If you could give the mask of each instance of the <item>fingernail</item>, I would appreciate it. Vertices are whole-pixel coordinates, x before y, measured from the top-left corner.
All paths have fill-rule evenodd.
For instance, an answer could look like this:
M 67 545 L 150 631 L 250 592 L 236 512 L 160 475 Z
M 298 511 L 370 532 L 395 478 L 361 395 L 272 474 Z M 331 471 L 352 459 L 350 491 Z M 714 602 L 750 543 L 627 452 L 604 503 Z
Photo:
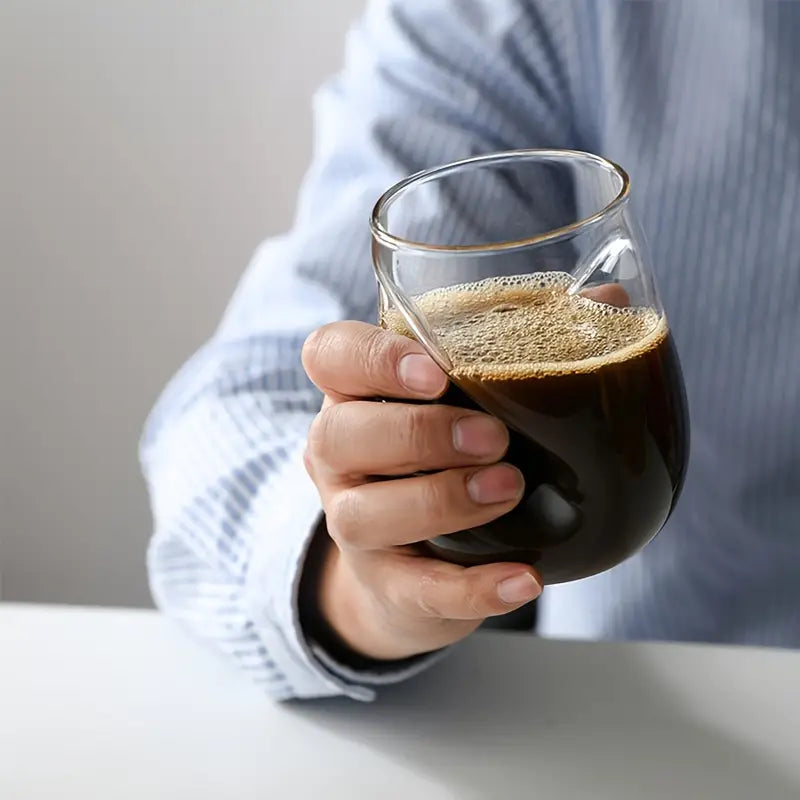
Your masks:
M 506 579 L 497 584 L 497 594 L 501 601 L 510 605 L 518 605 L 535 599 L 541 592 L 541 587 L 531 573 L 525 572 Z
M 441 393 L 445 388 L 447 379 L 442 371 L 428 355 L 413 353 L 405 356 L 400 360 L 398 367 L 398 376 L 403 385 L 411 391 L 425 396 L 434 397 Z
M 467 490 L 473 501 L 480 504 L 487 504 L 503 502 L 519 498 L 521 494 L 524 482 L 521 474 L 517 469 L 507 464 L 497 464 L 472 474 L 467 483 Z
M 459 419 L 455 424 L 453 430 L 453 442 L 456 449 L 464 454 L 483 457 L 494 455 L 500 456 L 508 443 L 508 439 L 505 426 L 497 420 L 487 415 L 472 415 Z

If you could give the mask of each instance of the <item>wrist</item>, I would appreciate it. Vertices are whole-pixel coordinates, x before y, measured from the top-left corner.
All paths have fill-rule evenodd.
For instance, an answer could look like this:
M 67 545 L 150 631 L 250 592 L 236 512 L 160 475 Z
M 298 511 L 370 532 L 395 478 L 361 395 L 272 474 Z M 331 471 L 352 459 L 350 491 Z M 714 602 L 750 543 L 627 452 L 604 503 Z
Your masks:
M 300 625 L 307 639 L 320 647 L 334 660 L 354 670 L 375 670 L 385 666 L 387 661 L 402 659 L 405 654 L 381 656 L 381 651 L 374 648 L 374 636 L 368 630 L 380 628 L 380 623 L 364 624 L 369 614 L 365 613 L 366 599 L 341 552 L 328 535 L 323 517 L 308 552 L 300 585 L 299 604 Z
M 318 599 L 320 615 L 328 627 L 330 635 L 334 637 L 339 648 L 350 654 L 350 660 L 357 659 L 367 661 L 372 666 L 377 662 L 403 658 L 408 654 L 389 652 L 380 644 L 378 632 L 383 626 L 372 600 L 364 590 L 337 546 L 326 535 L 318 586 Z

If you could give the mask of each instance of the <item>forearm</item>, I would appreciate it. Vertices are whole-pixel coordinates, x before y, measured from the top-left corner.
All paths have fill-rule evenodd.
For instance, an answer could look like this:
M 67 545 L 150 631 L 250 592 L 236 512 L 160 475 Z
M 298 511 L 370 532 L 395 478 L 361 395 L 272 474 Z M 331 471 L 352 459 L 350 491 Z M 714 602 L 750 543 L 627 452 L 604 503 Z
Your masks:
M 423 167 L 503 147 L 570 144 L 563 132 L 569 120 L 551 101 L 560 95 L 541 83 L 532 88 L 522 83 L 516 49 L 504 56 L 501 44 L 512 35 L 525 5 L 509 1 L 471 4 L 468 16 L 446 0 L 375 3 L 349 39 L 347 66 L 315 99 L 315 156 L 302 190 L 295 223 L 288 236 L 263 246 L 241 283 L 214 339 L 186 366 L 165 393 L 149 421 L 142 446 L 142 461 L 151 491 L 155 530 L 148 561 L 156 601 L 259 677 L 277 697 L 338 693 L 370 697 L 365 685 L 395 680 L 404 674 L 350 674 L 348 666 L 325 663 L 324 649 L 305 638 L 298 621 L 297 600 L 306 549 L 320 512 L 319 498 L 301 463 L 306 429 L 321 400 L 299 366 L 299 351 L 305 336 L 316 327 L 336 319 L 375 319 L 376 293 L 370 270 L 368 216 L 375 199 L 391 183 Z M 486 34 L 480 15 L 494 19 Z

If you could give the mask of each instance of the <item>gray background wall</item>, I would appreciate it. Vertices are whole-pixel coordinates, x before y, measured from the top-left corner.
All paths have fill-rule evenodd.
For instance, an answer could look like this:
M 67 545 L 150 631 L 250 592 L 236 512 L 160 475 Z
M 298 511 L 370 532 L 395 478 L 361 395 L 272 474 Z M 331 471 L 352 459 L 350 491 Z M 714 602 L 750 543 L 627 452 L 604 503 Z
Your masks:
M 310 151 L 310 93 L 341 61 L 343 34 L 364 0 L 112 0 L 5 0 L 0 6 L 0 461 L 0 563 L 2 599 L 136 605 L 149 603 L 142 560 L 151 522 L 134 452 L 143 420 L 160 388 L 179 364 L 211 332 L 237 278 L 259 240 L 288 226 L 297 187 Z

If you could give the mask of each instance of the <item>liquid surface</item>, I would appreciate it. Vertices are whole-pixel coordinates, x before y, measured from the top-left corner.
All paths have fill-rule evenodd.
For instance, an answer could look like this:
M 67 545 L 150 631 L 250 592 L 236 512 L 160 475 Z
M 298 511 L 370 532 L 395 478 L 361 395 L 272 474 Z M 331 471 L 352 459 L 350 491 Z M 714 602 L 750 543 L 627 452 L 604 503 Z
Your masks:
M 506 459 L 522 470 L 526 483 L 526 493 L 518 508 L 487 525 L 435 539 L 429 546 L 436 555 L 465 565 L 498 561 L 522 561 L 536 565 L 547 584 L 585 577 L 612 567 L 646 544 L 667 520 L 682 482 L 688 445 L 688 432 L 680 367 L 664 318 L 653 309 L 625 307 L 625 293 L 614 285 L 592 289 L 593 297 L 566 295 L 570 277 L 562 272 L 494 279 L 437 290 L 414 299 L 452 363 L 451 386 L 441 402 L 487 410 L 507 423 L 512 437 Z M 388 329 L 411 335 L 400 314 L 391 310 L 382 321 Z
M 657 345 L 667 334 L 667 327 L 662 316 L 652 309 L 621 307 L 580 295 L 571 296 L 566 293 L 572 277 L 561 271 L 483 280 L 433 291 L 415 298 L 416 305 L 421 310 L 453 365 L 453 378 L 487 379 L 510 378 L 521 379 L 593 370 L 610 363 L 628 359 Z M 399 312 L 393 311 L 386 317 L 387 327 L 411 336 Z

